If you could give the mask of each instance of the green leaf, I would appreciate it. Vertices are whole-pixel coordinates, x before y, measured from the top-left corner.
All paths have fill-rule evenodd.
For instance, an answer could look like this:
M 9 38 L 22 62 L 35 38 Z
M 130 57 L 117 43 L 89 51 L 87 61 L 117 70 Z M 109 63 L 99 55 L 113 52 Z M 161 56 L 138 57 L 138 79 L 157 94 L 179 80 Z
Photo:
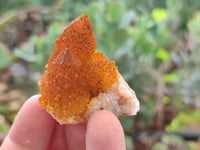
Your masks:
M 133 48 L 134 44 L 133 40 L 129 39 L 131 40 L 127 40 L 122 46 L 117 49 L 115 53 L 115 57 L 120 57 L 130 52 L 131 52 L 132 48 Z
M 15 117 L 16 119 L 17 113 L 12 113 L 14 114 L 10 115 L 9 120 L 12 122 L 14 122 Z
M 188 24 L 188 27 L 191 33 L 195 35 L 197 40 L 198 40 L 199 43 L 200 41 L 200 27 L 199 29 L 200 25 L 200 11 L 199 11 L 194 15 L 195 16 L 191 18 Z
M 174 135 L 164 135 L 162 138 L 162 142 L 168 144 L 169 145 L 174 142 L 178 143 L 176 144 L 180 143 L 180 145 L 182 141 L 181 137 Z
M 6 126 L 0 122 L 0 133 L 6 133 L 7 129 L 8 130 Z
M 35 56 L 36 58 L 35 50 L 36 36 L 32 36 L 30 40 L 31 41 L 29 41 L 24 45 L 22 45 L 24 46 L 20 48 L 16 48 L 14 51 L 14 55 L 29 62 L 33 62 L 36 61 Z
M 127 11 L 124 15 L 120 22 L 119 27 L 122 28 L 126 28 L 130 26 L 131 22 L 136 15 L 134 11 L 130 10 L 132 11 Z
M 118 47 L 118 45 L 120 45 L 124 43 L 127 39 L 128 38 L 128 34 L 126 30 L 124 29 L 118 29 L 114 31 L 112 35 L 113 38 L 112 38 L 114 41 L 116 46 Z
M 170 56 L 168 52 L 164 49 L 159 49 L 156 55 L 157 57 L 158 58 L 159 58 L 165 62 L 169 61 L 170 60 Z
M 0 105 L 0 113 L 3 114 L 13 113 L 15 111 L 13 109 L 8 106 Z
M 45 39 L 45 43 L 47 47 L 46 48 L 47 53 L 50 53 L 55 49 L 54 42 L 59 36 L 60 32 L 61 34 L 62 32 L 63 31 L 65 27 L 60 24 L 60 23 L 59 23 L 56 22 L 52 23 L 48 30 L 48 32 Z
M 131 150 L 132 149 L 133 141 L 132 143 L 132 138 L 129 136 L 125 136 L 125 140 L 126 148 L 127 150 Z
M 169 104 L 170 102 L 170 101 L 169 97 L 165 96 L 165 98 L 164 96 L 162 100 L 164 104 Z
M 167 16 L 167 14 L 166 9 L 159 8 L 155 8 L 154 10 L 153 8 L 152 15 L 153 17 L 157 23 L 158 23 L 164 20 Z
M 177 73 L 173 72 L 174 73 L 166 74 L 164 77 L 165 82 L 171 83 L 176 82 L 178 82 L 180 78 L 180 77 Z
M 120 116 L 119 119 L 123 127 L 126 131 L 131 131 L 134 123 L 133 121 L 133 117 L 129 116 Z
M 5 48 L 0 42 L 0 69 L 6 68 L 10 63 L 11 57 L 9 53 L 8 54 L 8 50 L 7 52 Z
M 16 18 L 16 12 L 9 11 L 6 13 L 2 16 L 1 15 L 0 22 L 0 31 L 4 29 L 4 27 L 8 26 L 9 24 L 14 22 Z
M 14 52 L 15 56 L 16 56 L 27 61 L 28 62 L 34 62 L 35 60 L 35 56 L 32 54 L 27 52 L 27 51 L 20 49 L 16 48 Z
M 42 35 L 41 37 L 37 37 L 36 40 L 36 44 L 35 42 L 36 46 L 35 44 L 37 51 L 42 52 L 44 50 L 45 46 L 45 39 Z
M 84 13 L 88 14 L 89 17 L 92 22 L 95 23 L 96 19 L 95 18 L 96 14 L 100 14 L 105 10 L 104 5 L 104 3 L 103 3 L 99 1 L 100 2 L 92 3 L 89 7 Z
M 21 48 L 16 48 L 14 51 L 14 55 L 18 57 L 27 61 L 28 62 L 32 62 L 36 61 L 35 46 L 36 40 L 36 36 L 32 36 L 29 42 Z
M 110 31 L 111 29 L 111 27 L 108 21 L 105 17 L 106 16 L 101 15 L 97 14 L 99 15 L 96 15 L 95 20 L 96 18 L 97 23 L 102 26 L 105 31 Z
M 168 148 L 167 144 L 163 143 L 156 143 L 152 148 L 152 150 L 168 150 Z
M 198 110 L 191 110 L 193 111 L 185 112 L 180 112 L 172 122 L 171 124 L 166 127 L 166 130 L 169 131 L 178 131 L 185 130 L 192 124 L 198 124 L 200 123 L 200 119 L 199 114 L 200 116 L 200 111 Z
M 110 17 L 112 23 L 119 23 L 124 15 L 125 11 L 125 6 L 123 2 L 118 1 L 118 2 L 111 3 L 109 7 L 108 6 L 108 10 Z

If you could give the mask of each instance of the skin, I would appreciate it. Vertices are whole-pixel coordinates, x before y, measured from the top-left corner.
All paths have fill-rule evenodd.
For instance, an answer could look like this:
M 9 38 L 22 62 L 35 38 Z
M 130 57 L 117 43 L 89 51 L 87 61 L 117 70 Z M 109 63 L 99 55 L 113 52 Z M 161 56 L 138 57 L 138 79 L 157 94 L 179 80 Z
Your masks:
M 92 115 L 87 124 L 83 123 L 76 124 L 72 125 L 61 125 L 58 123 L 43 109 L 41 107 L 38 100 L 41 95 L 35 95 L 25 102 L 18 114 L 9 132 L 0 149 L 1 150 L 36 150 L 34 149 L 41 150 L 96 150 L 125 150 L 125 142 L 123 130 L 121 125 L 119 121 L 116 116 L 112 113 L 108 111 L 103 110 L 97 112 Z

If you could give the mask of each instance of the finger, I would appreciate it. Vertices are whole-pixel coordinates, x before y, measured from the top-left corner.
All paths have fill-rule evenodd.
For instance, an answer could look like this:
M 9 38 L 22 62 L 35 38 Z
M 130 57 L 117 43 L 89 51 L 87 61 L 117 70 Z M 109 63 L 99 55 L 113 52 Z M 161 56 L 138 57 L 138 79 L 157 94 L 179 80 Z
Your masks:
M 69 149 L 70 150 L 85 150 L 85 138 L 86 128 L 86 124 L 84 123 L 78 123 L 80 124 L 69 125 L 65 125 L 65 132 L 68 145 Z
M 49 114 L 43 109 L 41 107 L 38 100 L 39 99 L 39 95 L 37 95 L 32 97 L 27 101 L 25 103 L 22 107 L 17 116 L 10 130 L 8 135 L 5 140 L 2 146 L 2 150 L 11 150 L 15 149 L 16 150 L 20 150 L 24 149 L 33 150 L 37 149 L 38 150 L 42 150 L 46 149 L 50 140 L 52 134 L 55 127 L 55 122 Z
M 52 136 L 49 147 L 48 146 L 48 150 L 68 150 L 67 147 L 66 139 L 65 134 L 64 127 L 66 126 L 62 125 L 59 125 L 61 124 L 57 123 L 56 127 Z
M 119 121 L 116 116 L 112 113 L 108 111 L 103 110 L 97 112 L 90 118 L 87 126 L 86 141 L 86 149 L 89 150 L 125 150 L 125 142 L 123 130 L 121 125 Z

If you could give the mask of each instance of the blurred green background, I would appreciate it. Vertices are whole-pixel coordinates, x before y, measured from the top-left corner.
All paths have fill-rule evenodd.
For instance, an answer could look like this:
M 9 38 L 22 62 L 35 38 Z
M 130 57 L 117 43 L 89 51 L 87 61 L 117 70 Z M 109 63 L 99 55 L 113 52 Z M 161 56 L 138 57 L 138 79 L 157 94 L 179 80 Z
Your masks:
M 39 92 L 37 82 L 41 77 L 44 72 L 45 67 L 52 52 L 55 48 L 54 41 L 58 38 L 58 34 L 62 32 L 70 21 L 86 12 L 93 23 L 95 33 L 98 47 L 97 51 L 102 51 L 111 60 L 116 61 L 119 71 L 123 76 L 130 86 L 134 89 L 141 104 L 141 109 L 137 116 L 129 117 L 119 117 L 123 126 L 125 134 L 127 150 L 200 150 L 200 141 L 198 138 L 200 131 L 200 26 L 200 2 L 197 0 L 142 0 L 84 0 L 80 1 L 76 0 L 8 0 L 6 1 L 0 0 L 0 144 L 3 141 L 18 111 L 27 98 Z M 187 140 L 186 137 L 192 137 Z

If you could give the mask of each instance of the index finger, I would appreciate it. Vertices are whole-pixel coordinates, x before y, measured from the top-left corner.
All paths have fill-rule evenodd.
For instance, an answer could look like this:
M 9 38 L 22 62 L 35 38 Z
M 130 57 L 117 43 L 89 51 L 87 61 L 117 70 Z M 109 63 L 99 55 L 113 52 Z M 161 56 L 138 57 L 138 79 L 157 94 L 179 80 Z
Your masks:
M 35 95 L 25 102 L 18 114 L 5 140 L 2 145 L 1 150 L 14 150 L 12 149 L 19 150 L 26 149 L 31 150 L 35 150 L 37 147 L 37 150 L 43 150 L 47 148 L 47 147 L 56 124 L 55 120 L 43 109 L 41 107 L 39 103 L 39 99 L 40 95 Z

